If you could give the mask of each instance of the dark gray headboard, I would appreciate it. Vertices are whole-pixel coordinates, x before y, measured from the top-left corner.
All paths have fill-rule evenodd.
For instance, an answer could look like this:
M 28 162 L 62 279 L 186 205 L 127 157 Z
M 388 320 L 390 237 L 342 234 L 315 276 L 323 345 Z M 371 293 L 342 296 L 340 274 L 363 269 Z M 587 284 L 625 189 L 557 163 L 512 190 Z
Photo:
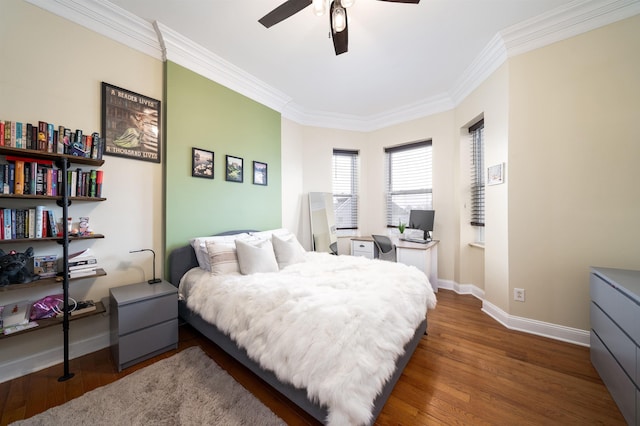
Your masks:
M 169 280 L 174 286 L 178 287 L 182 276 L 191 269 L 198 266 L 197 258 L 191 245 L 186 245 L 173 250 L 169 255 L 168 259 L 169 265 Z M 234 230 L 216 234 L 214 235 L 217 236 L 232 235 L 242 233 L 259 232 L 255 230 Z

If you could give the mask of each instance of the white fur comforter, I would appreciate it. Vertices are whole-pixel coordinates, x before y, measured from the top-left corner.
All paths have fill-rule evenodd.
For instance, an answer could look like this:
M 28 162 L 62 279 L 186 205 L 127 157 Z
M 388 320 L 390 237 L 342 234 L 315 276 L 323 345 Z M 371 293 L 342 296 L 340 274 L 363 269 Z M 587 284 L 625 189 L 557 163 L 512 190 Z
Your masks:
M 188 291 L 187 305 L 230 336 L 264 368 L 274 371 L 279 379 L 300 388 L 306 388 L 309 398 L 328 407 L 328 425 L 356 425 L 370 423 L 374 399 L 395 370 L 395 361 L 425 316 L 427 307 L 435 308 L 436 298 L 426 276 L 416 268 L 396 263 L 350 256 L 333 256 L 322 253 L 305 253 L 305 262 L 292 265 L 276 273 L 215 276 L 204 273 Z

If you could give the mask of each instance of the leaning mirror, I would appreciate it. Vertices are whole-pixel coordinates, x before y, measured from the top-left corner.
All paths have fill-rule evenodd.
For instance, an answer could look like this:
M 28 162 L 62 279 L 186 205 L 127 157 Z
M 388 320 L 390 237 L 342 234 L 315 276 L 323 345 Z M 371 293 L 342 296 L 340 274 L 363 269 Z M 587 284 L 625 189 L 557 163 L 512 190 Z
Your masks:
M 309 198 L 310 218 L 312 242 L 314 251 L 323 252 L 327 252 L 337 254 L 337 241 L 335 221 L 333 207 L 333 198 L 331 193 L 315 192 L 309 192 Z

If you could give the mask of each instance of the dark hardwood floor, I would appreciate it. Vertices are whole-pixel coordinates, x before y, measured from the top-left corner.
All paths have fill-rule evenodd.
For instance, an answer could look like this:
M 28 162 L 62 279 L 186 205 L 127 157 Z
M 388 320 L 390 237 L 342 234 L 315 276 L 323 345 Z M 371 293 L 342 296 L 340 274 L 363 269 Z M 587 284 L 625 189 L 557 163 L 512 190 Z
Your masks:
M 588 348 L 569 344 L 506 329 L 481 311 L 481 302 L 473 297 L 442 290 L 438 294 L 438 307 L 429 314 L 428 334 L 423 339 L 375 424 L 384 425 L 424 425 L 428 424 L 495 425 L 585 425 L 590 424 L 625 425 L 623 418 L 590 362 Z M 62 366 L 53 367 L 0 384 L 0 425 L 27 418 L 98 387 L 110 383 L 160 359 L 173 355 L 177 351 L 172 351 L 118 373 L 115 369 L 109 350 L 105 349 L 70 361 L 75 378 L 62 383 L 57 381 L 62 371 Z M 179 351 L 197 344 L 241 383 L 288 423 L 293 425 L 316 424 L 315 422 L 188 326 L 180 326 Z

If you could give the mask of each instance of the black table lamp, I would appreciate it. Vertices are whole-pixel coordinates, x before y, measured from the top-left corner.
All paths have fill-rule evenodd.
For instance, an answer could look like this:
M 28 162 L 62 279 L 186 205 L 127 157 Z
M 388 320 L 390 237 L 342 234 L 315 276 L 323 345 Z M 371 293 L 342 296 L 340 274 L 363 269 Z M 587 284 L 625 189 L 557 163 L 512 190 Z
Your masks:
M 156 258 L 154 250 L 150 249 L 142 249 L 138 250 L 134 250 L 130 251 L 130 253 L 134 253 L 138 252 L 149 251 L 153 253 L 153 279 L 148 280 L 149 285 L 150 284 L 154 284 L 162 282 L 161 278 L 156 278 L 155 271 L 156 271 L 155 264 L 155 260 Z

